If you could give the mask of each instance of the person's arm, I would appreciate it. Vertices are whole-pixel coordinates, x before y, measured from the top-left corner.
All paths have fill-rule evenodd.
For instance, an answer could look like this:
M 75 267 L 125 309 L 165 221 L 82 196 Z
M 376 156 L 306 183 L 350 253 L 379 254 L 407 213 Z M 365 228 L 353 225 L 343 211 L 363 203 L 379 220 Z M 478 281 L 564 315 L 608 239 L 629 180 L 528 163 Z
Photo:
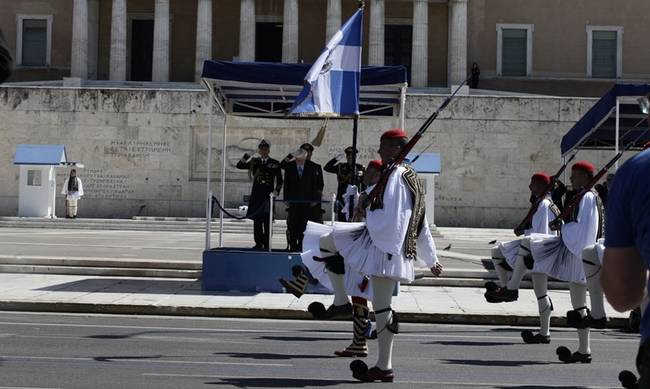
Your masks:
M 609 302 L 613 308 L 620 312 L 627 311 L 638 307 L 643 297 L 646 280 L 646 269 L 636 248 L 632 247 L 606 247 L 604 254 L 603 265 L 601 279 L 603 290 Z
M 4 81 L 10 77 L 13 71 L 14 66 L 14 62 L 3 34 L 0 29 L 0 83 L 4 82 Z
M 338 173 L 338 169 L 337 165 L 339 161 L 338 160 L 336 156 L 335 158 L 334 158 L 327 162 L 323 168 L 326 172 L 335 174 Z
M 250 163 L 252 159 L 249 154 L 245 153 L 241 159 L 237 162 L 236 167 L 237 169 L 248 170 L 250 167 Z

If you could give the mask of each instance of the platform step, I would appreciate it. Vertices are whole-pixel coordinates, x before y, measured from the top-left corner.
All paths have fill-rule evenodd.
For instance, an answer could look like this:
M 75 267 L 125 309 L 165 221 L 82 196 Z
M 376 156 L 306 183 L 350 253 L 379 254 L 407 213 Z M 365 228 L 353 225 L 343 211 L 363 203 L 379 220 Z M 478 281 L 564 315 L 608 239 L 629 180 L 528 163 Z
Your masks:
M 12 265 L 0 264 L 0 272 L 5 273 L 17 273 L 50 274 L 81 275 L 104 276 L 138 277 L 173 278 L 180 278 L 195 279 L 201 277 L 201 270 L 183 270 L 161 269 L 135 268 L 96 267 L 58 266 L 36 265 Z

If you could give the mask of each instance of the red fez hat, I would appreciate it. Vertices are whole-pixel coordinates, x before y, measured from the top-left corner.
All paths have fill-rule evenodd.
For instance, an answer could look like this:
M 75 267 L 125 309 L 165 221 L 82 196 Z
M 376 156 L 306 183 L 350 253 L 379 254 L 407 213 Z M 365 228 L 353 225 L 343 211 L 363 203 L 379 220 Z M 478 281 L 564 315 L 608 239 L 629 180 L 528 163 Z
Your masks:
M 548 185 L 550 183 L 551 179 L 550 175 L 548 173 L 544 172 L 536 172 L 531 178 L 531 180 L 538 180 L 542 181 L 546 184 Z
M 395 128 L 384 132 L 379 140 L 390 139 L 408 138 L 408 134 L 403 130 L 399 128 Z
M 595 166 L 591 163 L 585 160 L 584 160 L 576 162 L 572 167 L 572 170 L 577 170 L 585 172 L 592 175 L 595 173 Z
M 374 168 L 378 170 L 381 170 L 382 166 L 382 161 L 380 160 L 371 160 L 368 164 L 368 168 Z
M 650 141 L 646 142 L 643 146 L 643 150 L 646 150 L 650 148 Z

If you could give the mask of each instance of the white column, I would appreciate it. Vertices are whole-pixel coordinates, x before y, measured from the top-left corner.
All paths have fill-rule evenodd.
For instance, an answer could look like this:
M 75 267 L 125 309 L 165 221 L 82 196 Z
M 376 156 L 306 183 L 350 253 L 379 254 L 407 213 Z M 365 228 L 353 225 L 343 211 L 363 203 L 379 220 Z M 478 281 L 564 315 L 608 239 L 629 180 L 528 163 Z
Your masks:
M 340 29 L 341 25 L 341 0 L 328 0 L 327 5 L 327 11 L 326 34 L 326 42 Z
M 203 61 L 212 58 L 212 0 L 198 0 L 197 9 L 197 22 L 196 45 L 195 74 L 195 80 L 199 83 L 203 67 Z
M 428 0 L 414 0 L 413 7 L 413 26 L 412 49 L 411 78 L 411 85 L 415 87 L 426 87 L 428 83 Z
M 370 20 L 369 43 L 368 65 L 377 65 L 381 66 L 384 65 L 384 0 L 371 0 L 370 5 Z
M 97 80 L 98 43 L 99 33 L 99 0 L 88 0 L 88 17 L 89 21 L 88 28 L 88 79 Z
M 299 31 L 298 0 L 284 0 L 283 29 L 282 56 L 282 63 L 296 63 L 298 60 L 298 39 Z
M 87 0 L 74 0 L 73 5 L 73 23 L 71 55 L 71 77 L 77 77 L 82 79 L 86 79 L 88 75 L 88 5 Z
M 240 19 L 240 29 L 239 52 L 239 61 L 255 61 L 255 0 L 241 0 Z
M 461 84 L 466 78 L 467 70 L 467 27 L 468 13 L 467 0 L 449 0 L 449 21 L 448 54 L 448 85 L 453 87 Z
M 152 81 L 163 82 L 169 81 L 170 49 L 170 0 L 155 0 L 154 27 L 153 57 L 152 76 Z
M 116 81 L 126 81 L 126 70 L 127 24 L 127 7 L 126 0 L 112 0 L 112 7 L 111 32 L 110 61 L 109 79 Z

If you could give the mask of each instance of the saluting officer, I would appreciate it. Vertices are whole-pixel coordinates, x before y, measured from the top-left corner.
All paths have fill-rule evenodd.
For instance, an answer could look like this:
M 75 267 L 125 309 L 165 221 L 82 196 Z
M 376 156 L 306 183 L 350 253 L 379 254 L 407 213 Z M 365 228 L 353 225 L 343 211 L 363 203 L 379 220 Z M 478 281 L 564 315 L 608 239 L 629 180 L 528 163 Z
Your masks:
M 279 161 L 269 157 L 270 147 L 270 143 L 263 139 L 258 146 L 258 151 L 259 157 L 252 157 L 246 153 L 236 165 L 237 169 L 245 169 L 249 171 L 249 175 L 253 182 L 246 216 L 254 221 L 254 236 L 255 244 L 254 249 L 267 249 L 269 242 L 269 214 L 270 210 L 269 201 L 269 196 L 272 191 L 277 196 L 283 186 L 283 181 Z
M 354 158 L 354 154 L 358 152 L 351 145 L 344 150 L 345 155 L 341 154 L 330 160 L 324 167 L 325 172 L 336 174 L 338 185 L 337 189 L 338 213 L 338 220 L 342 221 L 346 221 L 346 217 L 342 210 L 342 208 L 345 203 L 344 195 L 348 186 L 354 184 L 354 176 L 355 166 L 353 162 Z M 356 166 L 357 176 L 362 177 L 365 170 L 364 166 L 357 163 Z M 361 179 L 358 179 L 356 183 L 361 184 Z M 345 156 L 347 162 L 341 162 Z

